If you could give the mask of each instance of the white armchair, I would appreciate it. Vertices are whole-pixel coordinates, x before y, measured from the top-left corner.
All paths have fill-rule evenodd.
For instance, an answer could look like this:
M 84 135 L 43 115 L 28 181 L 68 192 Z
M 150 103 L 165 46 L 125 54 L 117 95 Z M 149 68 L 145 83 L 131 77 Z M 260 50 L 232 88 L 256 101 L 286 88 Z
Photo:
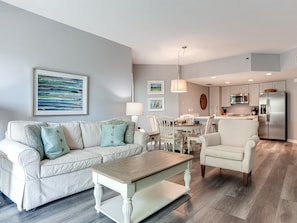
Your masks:
M 247 187 L 249 179 L 251 176 L 251 172 L 255 159 L 255 149 L 257 144 L 259 140 L 258 133 L 258 121 L 254 120 L 220 120 L 218 124 L 218 132 L 199 136 L 202 144 L 200 156 L 200 161 L 202 177 L 206 176 L 205 175 L 205 166 L 210 166 L 237 171 L 243 172 L 243 185 Z

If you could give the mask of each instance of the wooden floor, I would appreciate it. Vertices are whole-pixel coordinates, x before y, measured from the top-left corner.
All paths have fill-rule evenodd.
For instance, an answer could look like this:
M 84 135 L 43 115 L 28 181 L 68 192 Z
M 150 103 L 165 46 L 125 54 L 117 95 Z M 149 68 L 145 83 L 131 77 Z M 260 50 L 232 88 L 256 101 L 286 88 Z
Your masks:
M 219 169 L 206 167 L 206 177 L 202 180 L 199 163 L 199 150 L 194 151 L 195 158 L 193 163 L 191 187 L 190 195 L 186 195 L 171 204 L 152 216 L 143 221 L 149 223 L 209 223 L 232 223 L 278 223 L 282 222 L 289 223 L 297 223 L 297 144 L 267 140 L 259 142 L 257 148 L 256 163 L 253 170 L 251 186 L 247 187 L 242 187 L 242 174 L 233 171 L 223 170 L 221 175 Z M 37 222 L 48 223 L 54 223 L 59 222 L 68 223 L 83 223 L 96 222 L 105 223 L 114 222 L 101 214 L 97 214 L 94 208 L 93 190 L 89 190 L 84 192 L 59 200 L 27 212 L 18 212 L 16 206 L 7 199 L 4 195 L 0 194 L 0 222 L 25 223 L 33 223 Z M 108 198 L 117 195 L 112 191 L 104 187 L 104 200 Z M 170 179 L 171 181 L 183 184 L 183 173 Z

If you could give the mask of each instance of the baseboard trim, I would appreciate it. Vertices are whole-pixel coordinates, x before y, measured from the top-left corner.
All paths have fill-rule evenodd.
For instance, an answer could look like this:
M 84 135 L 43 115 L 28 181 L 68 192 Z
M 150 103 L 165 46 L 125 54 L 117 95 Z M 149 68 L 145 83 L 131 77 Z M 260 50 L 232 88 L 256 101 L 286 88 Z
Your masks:
M 291 139 L 287 139 L 288 142 L 295 143 L 297 144 L 297 140 Z

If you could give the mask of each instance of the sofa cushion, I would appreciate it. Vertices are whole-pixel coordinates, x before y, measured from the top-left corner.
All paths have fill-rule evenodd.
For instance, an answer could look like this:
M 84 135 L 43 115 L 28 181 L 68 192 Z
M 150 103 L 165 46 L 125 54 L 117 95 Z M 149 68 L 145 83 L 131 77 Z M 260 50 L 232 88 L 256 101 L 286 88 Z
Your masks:
M 41 178 L 58 175 L 65 174 L 76 171 L 96 165 L 102 163 L 102 158 L 101 154 L 88 152 L 84 150 L 71 150 L 70 152 L 64 155 L 53 160 L 50 160 L 46 159 L 42 161 L 41 162 Z
M 26 145 L 28 145 L 27 142 L 27 137 L 24 130 L 24 127 L 29 124 L 42 124 L 45 122 L 29 121 L 9 121 L 8 124 L 7 128 L 6 137 L 7 139 L 16 141 Z
M 45 156 L 49 159 L 54 159 L 65 154 L 69 152 L 70 150 L 67 144 L 62 127 L 60 125 L 56 125 L 58 126 L 41 127 L 41 136 L 44 146 Z
M 125 132 L 124 138 L 124 142 L 127 144 L 133 144 L 134 142 L 135 123 L 135 122 L 130 121 L 116 120 L 112 120 L 111 122 L 110 120 L 110 124 L 121 124 L 125 123 L 127 124 L 127 128 Z
M 121 124 L 117 124 L 119 125 L 111 124 L 102 124 L 101 127 L 101 145 L 102 147 L 113 146 L 118 146 L 125 145 L 124 140 L 124 138 L 125 132 L 127 128 L 127 124 L 125 123 Z
M 84 151 L 86 151 L 94 153 L 102 156 L 103 159 L 102 162 L 106 162 L 114 160 L 132 156 L 142 153 L 142 146 L 138 144 L 127 144 L 123 146 L 102 147 L 97 146 L 95 147 L 85 148 Z
M 101 123 L 99 122 L 85 122 L 81 121 L 80 124 L 81 129 L 82 137 L 84 148 L 96 146 L 100 145 L 101 135 Z
M 27 145 L 35 149 L 39 152 L 40 156 L 40 160 L 42 160 L 45 158 L 44 147 L 41 137 L 41 126 L 47 126 L 46 123 L 39 123 L 41 124 L 27 125 L 24 128 L 24 129 L 27 139 Z
M 82 133 L 81 132 L 80 123 L 75 121 L 71 122 L 63 122 L 59 124 L 62 126 L 62 127 L 67 144 L 68 145 L 70 149 L 83 149 Z M 48 123 L 50 127 L 51 126 L 55 126 L 59 123 Z
M 217 146 L 212 146 L 208 147 L 205 151 L 205 156 L 209 156 L 214 157 L 231 160 L 235 160 L 242 161 L 244 157 L 244 149 L 245 148 L 241 147 L 226 145 L 215 145 Z

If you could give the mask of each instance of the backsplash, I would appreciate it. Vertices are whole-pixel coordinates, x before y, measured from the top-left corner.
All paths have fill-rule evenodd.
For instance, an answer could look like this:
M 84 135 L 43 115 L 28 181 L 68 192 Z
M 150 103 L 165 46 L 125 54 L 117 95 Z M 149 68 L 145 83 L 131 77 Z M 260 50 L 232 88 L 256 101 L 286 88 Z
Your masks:
M 252 110 L 253 106 L 244 105 L 238 104 L 234 105 L 230 106 L 232 107 L 225 107 L 226 111 L 227 109 L 227 115 L 228 113 L 239 114 L 251 114 L 252 112 Z

